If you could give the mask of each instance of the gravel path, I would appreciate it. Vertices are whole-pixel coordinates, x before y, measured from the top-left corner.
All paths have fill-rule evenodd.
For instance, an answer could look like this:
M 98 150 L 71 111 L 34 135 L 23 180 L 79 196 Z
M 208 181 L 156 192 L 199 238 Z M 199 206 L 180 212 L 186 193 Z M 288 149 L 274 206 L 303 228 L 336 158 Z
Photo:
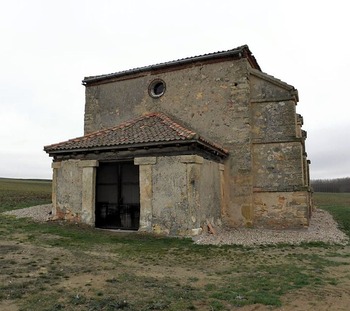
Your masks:
M 52 204 L 48 204 L 44 205 L 40 205 L 34 206 L 28 208 L 18 209 L 6 212 L 2 214 L 15 216 L 18 218 L 31 218 L 36 221 L 40 222 L 44 222 L 48 220 L 51 215 L 52 208 Z
M 235 229 L 215 228 L 216 234 L 203 234 L 194 238 L 196 244 L 211 244 L 218 245 L 231 244 L 249 246 L 265 245 L 278 243 L 299 244 L 303 242 L 315 242 L 319 241 L 334 244 L 340 244 L 344 245 L 348 243 L 349 239 L 343 232 L 339 230 L 337 224 L 329 213 L 320 209 L 316 209 L 313 214 L 312 220 L 308 229 L 292 230 L 275 230 L 259 229 L 239 228 Z M 49 220 L 52 204 L 42 205 L 6 212 L 3 214 L 12 215 L 20 218 L 27 217 L 33 218 L 35 221 L 44 222 Z

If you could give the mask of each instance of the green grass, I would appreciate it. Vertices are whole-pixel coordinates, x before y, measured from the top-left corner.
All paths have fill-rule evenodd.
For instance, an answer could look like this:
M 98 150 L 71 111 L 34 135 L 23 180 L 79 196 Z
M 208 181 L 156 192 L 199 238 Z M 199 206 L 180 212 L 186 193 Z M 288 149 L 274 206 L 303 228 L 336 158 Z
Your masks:
M 276 307 L 283 306 L 283 296 L 300 290 L 322 292 L 323 288 L 335 287 L 342 282 L 333 277 L 331 269 L 348 268 L 350 255 L 348 249 L 341 246 L 314 244 L 299 246 L 283 245 L 245 248 L 237 246 L 210 246 L 196 245 L 189 239 L 172 238 L 136 233 L 119 233 L 95 229 L 89 226 L 62 222 L 36 223 L 28 219 L 18 219 L 0 214 L 0 310 L 2 301 L 12 300 L 23 310 L 187 310 L 230 310 L 245 305 L 262 304 Z M 19 203 L 23 206 L 30 206 L 37 198 L 45 198 L 51 183 L 43 181 L 20 181 L 0 180 L 0 186 L 7 185 L 0 190 L 3 205 L 6 209 L 17 208 L 14 198 L 22 198 Z M 315 194 L 315 200 L 318 206 L 329 210 L 340 223 L 344 231 L 349 233 L 350 210 L 350 196 L 346 195 Z M 12 196 L 2 194 L 12 192 Z M 71 281 L 68 289 L 65 284 Z
M 14 179 L 0 178 L 0 213 L 6 211 L 21 208 L 37 205 L 49 203 L 51 202 L 51 181 L 43 180 L 36 180 Z
M 331 213 L 333 217 L 338 223 L 340 228 L 350 237 L 350 193 L 314 193 L 314 201 L 316 206 L 325 210 Z
M 228 310 L 233 307 L 255 304 L 282 306 L 281 296 L 291 291 L 303 288 L 319 288 L 326 284 L 334 284 L 334 280 L 326 275 L 327 268 L 340 264 L 334 261 L 323 259 L 323 248 L 311 255 L 294 253 L 304 250 L 302 248 L 280 247 L 253 248 L 205 246 L 195 245 L 188 239 L 179 239 L 132 233 L 118 234 L 107 231 L 101 231 L 85 226 L 62 223 L 37 224 L 25 219 L 16 219 L 4 216 L 1 220 L 0 240 L 15 241 L 17 248 L 8 249 L 8 253 L 21 253 L 21 245 L 32 244 L 37 253 L 31 251 L 29 256 L 23 256 L 21 261 L 0 259 L 3 275 L 18 275 L 15 281 L 3 283 L 0 287 L 2 298 L 20 301 L 24 310 L 31 310 L 32 306 L 37 306 L 36 310 L 115 310 L 113 306 L 122 306 L 127 310 L 201 310 L 200 304 L 211 306 L 211 310 Z M 95 275 L 106 274 L 105 283 L 102 288 L 95 288 L 93 281 L 90 285 L 95 291 L 83 292 L 78 287 L 74 293 L 67 291 L 58 284 L 64 280 L 85 273 L 91 273 Z M 185 278 L 179 277 L 171 273 L 160 276 L 143 275 L 142 271 L 149 269 L 162 270 L 175 268 L 189 271 Z M 47 273 L 33 277 L 27 277 L 44 267 L 49 267 Z M 43 300 L 38 299 L 43 296 L 56 297 L 57 291 L 63 291 L 60 301 L 50 298 Z M 55 252 L 53 256 L 39 250 L 47 248 Z M 110 262 L 106 265 L 104 256 L 108 256 Z M 41 296 L 36 293 L 40 288 Z M 73 294 L 80 297 L 74 299 Z

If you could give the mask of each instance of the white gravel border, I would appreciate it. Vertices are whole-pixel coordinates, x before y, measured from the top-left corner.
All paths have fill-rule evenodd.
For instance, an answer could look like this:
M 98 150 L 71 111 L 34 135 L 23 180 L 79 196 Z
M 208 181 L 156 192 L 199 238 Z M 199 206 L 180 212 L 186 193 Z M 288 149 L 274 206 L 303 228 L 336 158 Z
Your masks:
M 15 216 L 18 218 L 31 218 L 36 221 L 40 222 L 44 222 L 48 221 L 52 211 L 52 204 L 48 204 L 44 205 L 39 205 L 26 208 L 18 209 L 10 211 L 5 212 L 2 214 Z
M 230 245 L 254 246 L 267 245 L 282 243 L 297 245 L 303 242 L 323 242 L 331 244 L 336 244 L 345 245 L 349 243 L 349 238 L 346 234 L 339 230 L 337 224 L 328 212 L 317 208 L 313 213 L 309 228 L 296 230 L 275 230 L 261 229 L 241 228 L 231 229 L 215 227 L 216 234 L 205 233 L 194 238 L 195 244 Z M 36 221 L 43 222 L 48 221 L 51 215 L 52 205 L 49 204 L 45 205 L 40 205 L 6 212 L 3 214 L 15 216 L 19 218 L 30 217 Z
M 349 237 L 339 229 L 331 214 L 326 211 L 317 208 L 313 213 L 309 228 L 305 229 L 285 230 L 254 229 L 248 228 L 227 229 L 223 228 L 215 228 L 217 234 L 212 234 L 206 233 L 194 239 L 196 244 L 229 245 L 234 245 L 253 246 L 275 244 L 281 243 L 297 245 L 306 242 L 323 242 L 331 244 L 336 244 L 345 245 L 349 243 Z

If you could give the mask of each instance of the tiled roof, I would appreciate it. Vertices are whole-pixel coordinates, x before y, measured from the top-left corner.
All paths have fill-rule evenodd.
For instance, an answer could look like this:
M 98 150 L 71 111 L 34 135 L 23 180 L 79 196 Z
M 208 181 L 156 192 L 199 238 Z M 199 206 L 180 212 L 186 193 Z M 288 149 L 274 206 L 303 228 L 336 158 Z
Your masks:
M 46 146 L 43 149 L 50 154 L 100 150 L 146 147 L 174 144 L 183 144 L 195 142 L 206 146 L 206 147 L 223 155 L 228 155 L 227 151 L 218 145 L 203 138 L 193 131 L 188 129 L 177 123 L 162 113 L 152 113 L 123 123 L 115 127 L 111 128 L 105 129 L 63 142 Z
M 118 72 L 113 73 L 94 76 L 86 77 L 82 81 L 84 85 L 88 85 L 90 83 L 94 83 L 123 76 L 155 70 L 168 68 L 181 65 L 192 64 L 196 62 L 201 62 L 230 57 L 237 58 L 241 58 L 243 57 L 248 59 L 254 69 L 261 70 L 259 65 L 249 49 L 248 45 L 244 45 L 239 47 L 225 51 L 221 51 L 197 56 L 189 57 L 167 62 L 136 68 Z

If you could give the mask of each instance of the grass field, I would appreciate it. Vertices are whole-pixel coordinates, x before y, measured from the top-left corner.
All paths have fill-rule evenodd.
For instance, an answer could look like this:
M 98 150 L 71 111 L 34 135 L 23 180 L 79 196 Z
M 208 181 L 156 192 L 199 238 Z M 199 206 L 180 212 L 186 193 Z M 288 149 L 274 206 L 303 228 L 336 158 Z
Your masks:
M 350 235 L 350 193 L 315 193 L 314 198 L 316 205 L 321 208 L 330 212 L 338 223 L 341 229 L 346 232 L 349 237 Z
M 51 202 L 51 181 L 45 180 L 37 180 L 15 179 L 0 178 L 0 213 L 4 211 L 20 208 L 43 204 Z
M 237 310 L 269 310 L 281 307 L 285 310 L 346 310 L 350 303 L 350 246 L 342 246 L 319 244 L 305 244 L 301 246 L 289 246 L 283 245 L 248 248 L 233 246 L 202 246 L 193 244 L 190 239 L 179 239 L 133 233 L 119 233 L 94 229 L 90 227 L 59 222 L 38 224 L 26 219 L 18 219 L 0 214 L 0 310 L 140 310 Z M 0 180 L 1 209 L 6 210 L 17 207 L 14 202 L 19 202 L 23 206 L 49 202 L 50 183 L 42 181 L 18 181 Z M 350 195 L 315 194 L 316 205 L 331 211 L 340 220 L 342 228 L 349 234 L 350 206 Z

